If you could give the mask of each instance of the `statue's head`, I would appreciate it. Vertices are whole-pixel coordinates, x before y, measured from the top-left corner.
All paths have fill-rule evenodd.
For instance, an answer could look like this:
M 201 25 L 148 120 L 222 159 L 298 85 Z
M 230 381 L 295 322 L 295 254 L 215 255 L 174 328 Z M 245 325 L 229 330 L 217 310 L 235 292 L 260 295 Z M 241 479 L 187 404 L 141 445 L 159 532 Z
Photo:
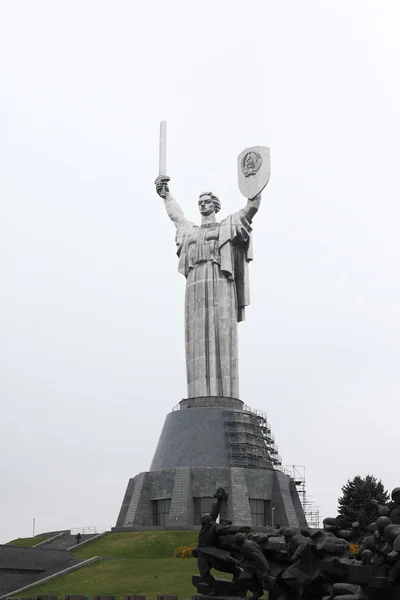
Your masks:
M 285 528 L 283 533 L 285 542 L 288 543 L 292 540 L 293 537 L 297 534 L 297 530 L 296 529 L 291 527 L 286 527 L 288 528 Z
M 206 216 L 211 214 L 216 213 L 220 210 L 221 206 L 220 199 L 211 192 L 203 192 L 199 197 L 198 203 L 200 214 Z
M 393 501 L 397 503 L 395 504 L 400 504 L 400 488 L 398 487 L 396 488 L 394 488 L 391 495 Z
M 377 539 L 378 538 L 382 535 L 385 529 L 388 525 L 392 524 L 392 522 L 390 518 L 385 516 L 380 516 L 376 521 L 376 532 L 375 530 L 374 535 Z
M 212 518 L 210 514 L 204 514 L 201 519 L 202 526 L 206 526 L 212 523 Z
M 364 549 L 361 555 L 361 564 L 365 566 L 370 565 L 373 557 L 372 551 L 368 549 L 365 550 Z
M 234 537 L 236 544 L 240 547 L 243 545 L 246 540 L 246 537 L 244 533 L 240 532 L 237 532 Z
M 338 528 L 338 526 L 335 518 L 329 517 L 328 517 L 323 520 L 323 528 L 324 530 L 329 532 L 336 531 Z

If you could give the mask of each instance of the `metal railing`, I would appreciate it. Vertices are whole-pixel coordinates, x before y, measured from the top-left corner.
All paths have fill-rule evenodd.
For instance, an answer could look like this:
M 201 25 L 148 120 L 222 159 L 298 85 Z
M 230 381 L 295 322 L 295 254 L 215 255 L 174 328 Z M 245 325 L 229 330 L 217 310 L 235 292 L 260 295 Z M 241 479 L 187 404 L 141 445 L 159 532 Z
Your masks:
M 71 530 L 71 535 L 76 535 L 79 533 L 83 535 L 94 535 L 106 532 L 107 531 L 111 531 L 112 526 L 86 526 L 82 527 L 72 527 Z

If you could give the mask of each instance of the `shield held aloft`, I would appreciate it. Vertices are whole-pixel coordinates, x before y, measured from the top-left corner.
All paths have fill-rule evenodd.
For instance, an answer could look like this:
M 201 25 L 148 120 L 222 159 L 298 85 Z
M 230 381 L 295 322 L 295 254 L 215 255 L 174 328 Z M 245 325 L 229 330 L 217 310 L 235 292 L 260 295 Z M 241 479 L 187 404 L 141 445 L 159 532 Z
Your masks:
M 240 192 L 247 198 L 253 198 L 265 188 L 270 178 L 270 151 L 268 147 L 260 146 L 246 148 L 238 157 L 238 181 Z

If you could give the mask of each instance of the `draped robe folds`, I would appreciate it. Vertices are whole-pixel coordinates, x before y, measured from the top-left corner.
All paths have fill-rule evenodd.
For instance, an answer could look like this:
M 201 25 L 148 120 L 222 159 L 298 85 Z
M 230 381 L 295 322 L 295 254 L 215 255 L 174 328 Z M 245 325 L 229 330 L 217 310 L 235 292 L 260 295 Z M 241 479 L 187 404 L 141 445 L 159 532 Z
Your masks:
M 185 302 L 185 337 L 188 397 L 217 396 L 239 398 L 238 365 L 237 323 L 244 320 L 245 308 L 249 303 L 248 262 L 252 260 L 251 233 L 251 222 L 243 209 L 219 222 L 199 227 L 184 219 L 179 224 L 176 235 L 177 251 L 179 259 L 179 271 L 187 278 Z

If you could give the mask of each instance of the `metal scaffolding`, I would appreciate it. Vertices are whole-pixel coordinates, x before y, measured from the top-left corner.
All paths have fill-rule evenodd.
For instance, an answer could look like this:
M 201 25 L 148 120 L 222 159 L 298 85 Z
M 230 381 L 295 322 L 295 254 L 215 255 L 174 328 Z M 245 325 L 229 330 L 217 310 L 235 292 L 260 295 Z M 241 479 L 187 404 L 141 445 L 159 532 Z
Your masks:
M 305 516 L 307 523 L 310 528 L 319 528 L 320 517 L 318 507 L 315 506 L 312 500 L 307 496 L 306 489 L 306 483 L 305 466 L 299 465 L 291 465 L 286 468 L 295 484 L 298 492 Z
M 281 464 L 281 458 L 278 453 L 278 449 L 265 413 L 251 409 L 245 405 L 242 411 L 224 411 L 224 420 L 225 430 L 229 451 L 230 465 L 258 469 L 272 469 L 276 466 Z

